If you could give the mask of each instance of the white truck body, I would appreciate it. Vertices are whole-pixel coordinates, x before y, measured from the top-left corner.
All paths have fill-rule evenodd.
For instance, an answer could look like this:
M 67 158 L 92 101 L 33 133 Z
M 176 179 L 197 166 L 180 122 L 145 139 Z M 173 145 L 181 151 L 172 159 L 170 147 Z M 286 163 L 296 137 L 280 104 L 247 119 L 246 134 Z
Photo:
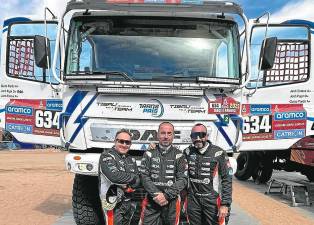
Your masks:
M 182 150 L 191 144 L 190 131 L 194 124 L 203 123 L 208 127 L 210 141 L 226 150 L 230 155 L 239 151 L 237 178 L 244 180 L 252 176 L 264 181 L 270 178 L 274 160 L 278 158 L 305 165 L 306 167 L 293 166 L 293 170 L 312 171 L 313 148 L 312 136 L 314 132 L 313 85 L 311 53 L 313 49 L 311 42 L 313 25 L 305 21 L 296 21 L 271 27 L 266 31 L 267 24 L 250 24 L 239 6 L 230 2 L 211 1 L 195 4 L 188 2 L 181 4 L 123 2 L 92 0 L 75 1 L 71 0 L 59 21 L 39 21 L 21 17 L 6 20 L 3 29 L 1 60 L 1 119 L 0 124 L 20 142 L 44 144 L 66 147 L 69 152 L 65 160 L 67 169 L 76 174 L 73 196 L 80 195 L 86 202 L 91 188 L 97 194 L 98 160 L 102 150 L 113 146 L 115 133 L 120 129 L 128 129 L 132 134 L 131 153 L 140 156 L 148 147 L 149 143 L 157 141 L 157 127 L 163 121 L 173 122 L 175 129 L 174 144 Z M 73 201 L 74 216 L 78 224 L 85 224 L 78 215 L 87 213 L 79 207 L 80 202 Z M 265 34 L 270 37 L 277 37 L 275 57 L 268 56 L 272 51 L 265 40 Z M 240 34 L 237 23 L 229 14 L 239 16 L 245 29 L 241 36 L 246 40 L 240 47 Z M 64 27 L 64 18 L 70 14 L 70 27 Z M 88 205 L 98 204 L 97 195 Z M 99 220 L 99 215 L 95 210 L 92 220 Z M 50 54 L 45 46 L 48 42 L 53 50 Z M 279 29 L 288 29 L 287 37 L 282 37 L 285 33 Z M 259 68 L 260 63 L 271 64 Z

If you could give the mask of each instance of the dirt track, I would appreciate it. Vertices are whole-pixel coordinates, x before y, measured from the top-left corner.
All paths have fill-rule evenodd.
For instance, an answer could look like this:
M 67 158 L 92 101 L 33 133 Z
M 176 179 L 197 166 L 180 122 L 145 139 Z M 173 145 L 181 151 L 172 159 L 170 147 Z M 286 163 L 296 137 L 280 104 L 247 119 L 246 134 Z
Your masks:
M 65 153 L 48 151 L 8 152 L 0 151 L 0 200 L 1 209 L 0 218 L 0 224 L 7 225 L 48 225 L 53 224 L 55 220 L 71 207 L 71 193 L 73 176 L 64 169 L 64 159 Z
M 73 175 L 67 172 L 64 168 L 64 152 L 42 151 L 18 151 L 12 152 L 4 151 L 0 151 L 0 206 L 1 210 L 0 217 L 0 225 L 51 225 L 61 216 L 71 208 L 71 192 L 73 179 Z M 287 205 L 277 201 L 244 186 L 235 180 L 234 185 L 234 202 L 256 219 L 263 225 L 314 225 L 314 221 L 299 212 L 296 208 L 292 208 Z

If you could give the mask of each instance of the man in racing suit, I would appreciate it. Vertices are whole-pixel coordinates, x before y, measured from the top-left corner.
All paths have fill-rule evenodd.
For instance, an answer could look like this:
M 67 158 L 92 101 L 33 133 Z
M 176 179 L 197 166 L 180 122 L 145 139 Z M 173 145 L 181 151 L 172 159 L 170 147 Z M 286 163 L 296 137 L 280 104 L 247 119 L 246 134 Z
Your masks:
M 173 146 L 172 144 L 174 136 L 174 128 L 172 124 L 168 122 L 164 122 L 159 125 L 158 136 L 159 144 L 155 146 L 155 148 L 146 151 L 143 157 L 140 169 L 142 182 L 144 188 L 147 192 L 147 195 L 143 201 L 140 222 L 140 224 L 155 225 L 175 225 L 179 224 L 180 212 L 180 192 L 187 186 L 187 165 L 186 160 L 182 152 Z
M 185 150 L 186 158 L 188 162 L 189 180 L 189 185 L 187 197 L 187 211 L 189 223 L 192 225 L 218 225 L 227 224 L 230 207 L 232 200 L 232 172 L 226 152 L 217 146 L 213 145 L 208 139 L 207 128 L 202 124 L 196 124 L 192 129 L 191 133 L 192 145 Z
M 135 159 L 128 155 L 128 152 L 131 145 L 131 134 L 125 130 L 121 130 L 117 132 L 115 139 L 115 146 L 111 149 L 105 149 L 100 158 L 100 176 L 104 176 L 111 184 L 108 192 L 115 192 L 114 195 L 118 195 L 119 200 L 117 202 L 113 210 L 108 210 L 104 209 L 105 221 L 107 225 L 125 225 L 130 224 L 133 214 L 136 209 L 136 204 L 133 200 L 133 193 L 135 188 L 139 186 L 140 180 L 138 171 Z M 122 193 L 120 197 L 117 193 L 117 189 Z M 102 201 L 103 209 L 105 207 Z

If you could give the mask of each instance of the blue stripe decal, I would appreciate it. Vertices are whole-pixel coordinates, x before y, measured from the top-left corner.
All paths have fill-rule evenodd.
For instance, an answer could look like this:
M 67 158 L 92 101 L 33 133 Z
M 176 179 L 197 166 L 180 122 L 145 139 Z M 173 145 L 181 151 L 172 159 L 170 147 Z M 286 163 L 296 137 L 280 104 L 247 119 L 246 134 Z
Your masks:
M 215 121 L 214 123 L 218 129 L 219 131 L 223 136 L 230 147 L 233 147 L 233 143 L 232 142 L 225 131 L 222 127 L 217 125 Z
M 230 117 L 231 120 L 237 128 L 238 124 L 237 125 L 236 121 L 240 121 L 240 128 L 242 131 L 243 127 L 243 118 L 235 114 L 231 114 Z
M 223 127 L 224 126 L 228 126 L 228 123 L 226 123 L 220 114 L 216 114 L 216 115 L 219 120 L 219 122 L 215 122 L 216 124 L 217 125 Z
M 307 120 L 312 121 L 314 122 L 314 117 L 307 117 Z
M 86 111 L 88 110 L 90 106 L 95 100 L 97 98 L 98 94 L 97 94 L 92 97 L 92 98 L 84 108 L 80 114 L 78 116 L 74 123 L 79 123 L 79 125 L 72 135 L 66 147 L 68 147 L 75 139 L 80 131 L 84 126 L 88 119 L 88 118 L 83 117 Z
M 18 22 L 25 22 L 32 21 L 31 19 L 24 17 L 13 17 L 15 18 L 11 18 L 4 21 L 3 26 L 4 27 L 8 26 L 13 23 Z
M 218 118 L 219 122 L 214 122 L 214 123 L 218 130 L 223 136 L 226 141 L 230 147 L 233 147 L 233 143 L 232 142 L 225 131 L 222 127 L 223 126 L 227 126 L 227 125 L 221 116 L 222 115 L 216 114 L 217 118 Z M 208 102 L 209 102 L 209 98 L 205 95 L 204 96 L 205 100 Z
M 5 108 L 1 109 L 0 108 L 0 113 L 5 112 Z
M 78 91 L 74 93 L 74 94 L 71 98 L 65 110 L 64 115 L 66 115 L 64 119 L 65 121 L 65 126 L 66 126 L 68 122 L 70 117 L 75 110 L 81 102 L 85 96 L 86 96 L 88 92 L 86 91 Z
M 8 31 L 8 28 L 4 28 L 2 32 L 4 33 L 4 32 Z

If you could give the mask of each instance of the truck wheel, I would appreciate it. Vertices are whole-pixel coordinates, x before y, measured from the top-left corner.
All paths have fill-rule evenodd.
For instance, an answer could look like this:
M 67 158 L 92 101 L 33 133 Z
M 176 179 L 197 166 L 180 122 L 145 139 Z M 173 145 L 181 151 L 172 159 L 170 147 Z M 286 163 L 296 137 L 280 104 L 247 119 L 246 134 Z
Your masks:
M 272 158 L 268 158 L 264 157 L 259 163 L 258 166 L 255 170 L 252 175 L 252 177 L 256 183 L 265 183 L 269 181 L 272 175 L 273 171 L 273 163 Z
M 247 152 L 241 152 L 237 158 L 237 170 L 235 174 L 236 178 L 240 180 L 245 180 L 249 179 L 252 175 L 256 162 L 255 158 L 253 153 Z
M 99 197 L 98 184 L 98 177 L 81 175 L 76 174 L 74 181 L 72 195 L 72 201 L 73 213 L 75 221 L 77 225 L 101 225 L 105 224 L 104 221 L 104 217 L 101 209 L 101 205 Z

